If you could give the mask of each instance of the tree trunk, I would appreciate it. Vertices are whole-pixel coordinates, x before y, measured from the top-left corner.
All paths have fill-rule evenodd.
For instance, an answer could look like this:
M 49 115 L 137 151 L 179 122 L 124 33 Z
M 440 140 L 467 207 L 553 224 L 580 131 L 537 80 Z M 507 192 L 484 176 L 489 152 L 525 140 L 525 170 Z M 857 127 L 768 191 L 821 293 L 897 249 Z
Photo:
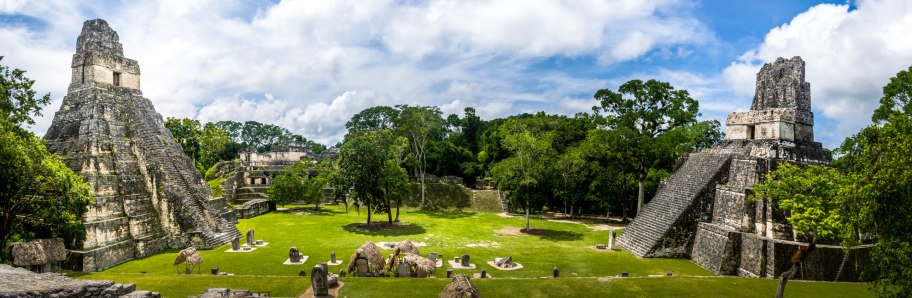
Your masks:
M 639 217 L 644 205 L 645 189 L 645 177 L 641 177 L 638 184 L 638 203 L 636 213 L 636 217 Z
M 622 203 L 622 223 L 626 223 L 628 220 L 628 210 L 627 205 Z
M 784 292 L 787 281 L 793 277 L 796 273 L 799 267 L 799 263 L 795 263 L 789 270 L 785 272 L 780 276 L 777 290 L 775 298 L 784 298 Z
M 394 222 L 399 222 L 400 209 L 401 203 L 401 197 L 400 197 L 398 198 L 397 199 L 397 203 L 396 214 Z
M 421 187 L 421 204 L 424 205 L 425 203 L 425 182 L 424 178 L 425 174 L 423 170 L 421 174 L 421 179 L 420 183 Z
M 530 208 L 528 203 L 528 201 L 526 205 L 525 220 L 526 218 L 525 225 L 525 231 L 528 232 L 530 228 Z
M 369 204 L 367 204 L 367 224 L 370 225 L 371 221 L 371 216 L 372 212 L 371 209 L 371 205 Z
M 388 216 L 388 223 L 391 224 L 393 223 L 392 213 L 391 206 L 391 202 L 388 197 L 387 199 L 386 197 L 386 209 Z

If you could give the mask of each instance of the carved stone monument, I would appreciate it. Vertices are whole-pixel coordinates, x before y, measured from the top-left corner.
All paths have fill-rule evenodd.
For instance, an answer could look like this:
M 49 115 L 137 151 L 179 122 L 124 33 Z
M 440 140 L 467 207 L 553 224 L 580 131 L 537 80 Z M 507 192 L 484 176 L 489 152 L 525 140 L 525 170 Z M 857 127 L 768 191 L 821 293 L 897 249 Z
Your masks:
M 235 237 L 232 241 L 232 249 L 233 251 L 237 251 L 240 250 L 240 239 L 239 237 Z
M 608 244 L 607 249 L 612 250 L 616 249 L 614 247 L 616 235 L 616 231 L 614 230 L 610 230 L 609 233 L 609 240 Z
M 467 254 L 463 254 L 461 258 L 460 259 L 460 265 L 464 267 L 469 267 L 471 264 L 470 260 L 470 256 Z
M 103 19 L 85 21 L 77 42 L 71 65 L 71 84 L 45 136 L 47 151 L 60 155 L 65 165 L 88 180 L 93 198 L 83 219 L 87 237 L 70 250 L 68 268 L 81 271 L 99 271 L 136 258 L 146 257 L 168 248 L 182 248 L 193 245 L 199 248 L 213 248 L 227 243 L 240 234 L 235 226 L 225 219 L 234 215 L 221 201 L 213 199 L 208 185 L 166 127 L 149 99 L 144 98 L 140 86 L 140 69 L 137 61 L 125 57 L 118 35 Z
M 292 263 L 300 263 L 301 261 L 302 256 L 297 247 L 291 247 L 289 251 L 289 261 Z
M 311 274 L 312 287 L 314 296 L 318 297 L 330 295 L 329 294 L 328 274 L 325 267 L 320 264 L 316 264 L 312 269 Z
M 246 233 L 246 241 L 248 246 L 255 246 L 256 244 L 254 236 L 254 230 L 252 229 L 248 229 Z

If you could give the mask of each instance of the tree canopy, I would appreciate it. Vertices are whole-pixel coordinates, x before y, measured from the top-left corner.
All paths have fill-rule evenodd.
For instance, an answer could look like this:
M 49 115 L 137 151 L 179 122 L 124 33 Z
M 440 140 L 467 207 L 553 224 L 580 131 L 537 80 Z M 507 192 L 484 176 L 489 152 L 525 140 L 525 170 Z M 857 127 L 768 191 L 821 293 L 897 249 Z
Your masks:
M 638 188 L 637 213 L 644 207 L 646 193 L 646 183 L 651 171 L 680 154 L 692 148 L 682 148 L 679 144 L 688 142 L 687 134 L 682 129 L 696 122 L 696 118 L 699 114 L 697 101 L 691 97 L 686 90 L 676 90 L 669 83 L 652 80 L 644 82 L 640 80 L 631 80 L 619 87 L 617 92 L 606 89 L 598 90 L 594 96 L 600 105 L 592 107 L 594 112 L 603 117 L 603 121 L 609 129 L 618 130 L 627 135 L 628 143 L 625 147 L 628 155 L 637 166 L 636 173 Z
M 397 198 L 403 196 L 402 192 L 407 191 L 407 177 L 404 170 L 401 166 L 401 156 L 406 140 L 396 135 L 390 130 L 374 130 L 358 133 L 348 134 L 340 152 L 339 161 L 339 171 L 345 178 L 336 180 L 345 182 L 350 184 L 341 187 L 350 190 L 356 202 L 367 207 L 368 211 L 367 224 L 371 223 L 371 213 L 381 210 L 387 212 L 389 224 L 393 222 L 391 202 Z
M 58 156 L 48 153 L 42 140 L 21 126 L 35 123 L 32 117 L 39 116 L 41 107 L 49 102 L 50 94 L 36 98 L 36 92 L 32 88 L 34 81 L 24 76 L 24 71 L 0 65 L 0 251 L 5 251 L 9 240 L 28 240 L 34 238 L 63 237 L 67 246 L 72 247 L 85 238 L 85 230 L 81 220 L 82 214 L 86 212 L 91 199 L 89 186 L 83 177 L 76 174 L 63 163 Z M 0 261 L 9 254 L 0 252 Z

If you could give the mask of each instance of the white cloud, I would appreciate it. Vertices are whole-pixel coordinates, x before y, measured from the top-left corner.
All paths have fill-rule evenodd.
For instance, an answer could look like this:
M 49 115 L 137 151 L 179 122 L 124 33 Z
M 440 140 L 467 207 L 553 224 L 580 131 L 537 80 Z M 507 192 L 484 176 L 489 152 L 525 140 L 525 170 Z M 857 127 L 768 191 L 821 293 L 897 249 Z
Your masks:
M 753 94 L 755 74 L 762 62 L 772 62 L 778 57 L 802 56 L 806 63 L 806 80 L 811 83 L 812 102 L 818 118 L 825 117 L 837 123 L 836 127 L 816 127 L 818 140 L 831 147 L 838 145 L 842 140 L 870 123 L 870 116 L 877 106 L 884 85 L 898 72 L 912 65 L 912 11 L 912 2 L 899 0 L 895 1 L 867 1 L 857 1 L 857 8 L 852 10 L 846 5 L 820 4 L 796 16 L 788 23 L 773 29 L 767 34 L 762 45 L 746 53 L 724 71 L 724 76 L 736 92 Z
M 342 139 L 346 132 L 345 123 L 355 114 L 369 107 L 388 103 L 392 101 L 389 96 L 371 91 L 346 91 L 328 103 L 320 102 L 313 103 L 303 107 L 294 106 L 292 102 L 286 99 L 277 98 L 271 94 L 264 94 L 262 99 L 256 99 L 244 98 L 237 95 L 218 99 L 200 109 L 199 113 L 195 118 L 205 122 L 215 122 L 225 120 L 242 121 L 253 121 L 278 125 L 284 127 L 301 128 L 295 132 L 322 143 L 331 145 Z
M 538 110 L 576 112 L 571 108 L 561 107 L 559 99 L 604 87 L 604 80 L 580 79 L 563 69 L 544 74 L 531 72 L 530 65 L 552 57 L 596 56 L 601 64 L 616 63 L 638 58 L 655 49 L 665 50 L 678 45 L 702 44 L 713 39 L 712 33 L 688 14 L 693 6 L 684 0 L 642 1 L 622 0 L 520 1 L 515 0 L 459 1 L 306 1 L 284 0 L 277 3 L 253 3 L 246 1 L 166 1 L 148 2 L 7 1 L 0 4 L 0 13 L 24 15 L 37 20 L 39 25 L 0 23 L 0 55 L 8 56 L 2 63 L 29 70 L 39 92 L 52 92 L 58 106 L 46 107 L 46 116 L 56 111 L 69 83 L 69 63 L 83 20 L 100 17 L 106 19 L 122 40 L 126 57 L 140 61 L 143 91 L 164 117 L 196 117 L 202 120 L 254 120 L 279 124 L 310 138 L 333 143 L 341 138 L 345 123 L 353 113 L 372 105 L 405 103 L 427 105 L 451 104 L 457 114 L 466 106 L 478 107 L 479 115 L 488 119 L 528 110 L 534 105 Z M 41 117 L 34 130 L 42 135 L 53 117 Z M 535 82 L 546 84 L 549 88 L 535 88 Z M 272 93 L 271 99 L 253 95 Z

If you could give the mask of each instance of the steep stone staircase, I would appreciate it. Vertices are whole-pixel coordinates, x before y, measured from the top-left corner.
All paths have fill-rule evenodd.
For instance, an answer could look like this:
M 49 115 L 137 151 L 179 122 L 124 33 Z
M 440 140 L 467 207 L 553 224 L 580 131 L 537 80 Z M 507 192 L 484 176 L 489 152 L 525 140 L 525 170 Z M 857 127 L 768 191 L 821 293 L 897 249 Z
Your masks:
M 626 228 L 618 239 L 618 244 L 632 253 L 640 257 L 651 257 L 656 250 L 666 245 L 666 238 L 674 238 L 675 229 L 688 215 L 693 216 L 694 208 L 701 198 L 714 191 L 714 184 L 718 182 L 719 175 L 723 174 L 728 166 L 731 155 L 725 154 L 697 153 L 691 155 L 684 163 L 667 181 L 665 185 Z M 686 227 L 684 230 L 693 230 Z
M 509 203 L 504 192 L 499 190 L 498 189 L 499 200 L 505 214 L 510 212 L 509 207 Z
M 164 137 L 169 132 L 152 118 L 147 117 L 140 119 L 136 119 L 137 129 L 140 135 L 138 141 L 149 164 L 155 166 L 169 181 L 161 181 L 165 188 L 160 190 L 179 200 L 173 208 L 180 208 L 183 213 L 191 217 L 182 219 L 182 223 L 191 225 L 202 234 L 205 244 L 203 248 L 210 248 L 222 245 L 241 235 L 235 226 L 229 223 L 212 210 L 208 210 L 205 186 L 188 159 L 176 143 L 170 143 Z M 147 109 L 147 113 L 154 113 L 151 103 L 142 98 L 138 98 L 135 103 L 138 110 Z

